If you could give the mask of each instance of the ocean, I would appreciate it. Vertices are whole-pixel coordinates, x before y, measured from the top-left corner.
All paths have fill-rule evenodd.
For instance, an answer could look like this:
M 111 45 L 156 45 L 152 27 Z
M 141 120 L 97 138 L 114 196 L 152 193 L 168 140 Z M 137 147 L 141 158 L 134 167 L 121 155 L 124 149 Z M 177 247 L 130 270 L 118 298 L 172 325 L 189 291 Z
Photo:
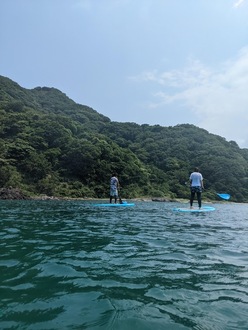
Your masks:
M 216 211 L 204 213 L 182 213 L 173 211 L 174 207 L 187 206 L 179 203 L 137 201 L 133 207 L 94 207 L 94 201 L 52 201 L 0 201 L 0 329 L 56 330 L 71 329 L 156 330 L 183 330 L 187 329 L 206 330 L 248 329 L 248 205 L 226 202 L 214 204 Z

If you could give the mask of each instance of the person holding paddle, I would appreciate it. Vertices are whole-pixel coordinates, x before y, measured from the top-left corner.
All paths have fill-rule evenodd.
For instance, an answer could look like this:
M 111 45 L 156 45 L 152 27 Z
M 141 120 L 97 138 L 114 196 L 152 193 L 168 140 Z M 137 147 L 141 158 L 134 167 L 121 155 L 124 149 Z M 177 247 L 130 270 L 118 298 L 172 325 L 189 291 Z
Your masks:
M 192 172 L 189 179 L 190 179 L 190 188 L 191 192 L 190 201 L 190 206 L 191 210 L 193 207 L 193 203 L 195 195 L 196 193 L 197 195 L 197 197 L 199 209 L 201 209 L 201 195 L 202 191 L 204 188 L 203 181 L 203 177 L 201 173 L 200 174 L 199 169 L 197 166 L 194 170 L 194 172 Z
M 112 202 L 113 197 L 116 205 L 117 202 L 118 195 L 119 181 L 117 177 L 117 174 L 115 173 L 113 173 L 110 180 L 110 203 L 112 203 Z

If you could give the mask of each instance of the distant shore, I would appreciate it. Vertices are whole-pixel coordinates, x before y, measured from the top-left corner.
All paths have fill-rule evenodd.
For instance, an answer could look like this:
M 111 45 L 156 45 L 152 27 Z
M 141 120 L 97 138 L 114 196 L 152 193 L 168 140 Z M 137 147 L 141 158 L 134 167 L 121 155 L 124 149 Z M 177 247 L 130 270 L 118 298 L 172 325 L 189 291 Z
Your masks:
M 52 200 L 57 201 L 61 200 L 68 201 L 74 201 L 78 200 L 85 201 L 92 201 L 94 200 L 107 201 L 110 199 L 106 198 L 81 197 L 68 197 L 54 196 L 50 196 L 43 194 L 35 196 L 30 196 L 25 193 L 18 188 L 15 188 L 9 187 L 7 188 L 0 188 L 0 200 Z M 137 198 L 127 198 L 125 199 L 134 201 L 153 202 L 163 202 L 170 203 L 174 202 L 185 203 L 189 203 L 189 199 L 172 198 L 166 197 L 139 197 Z M 203 199 L 203 203 L 226 203 L 226 201 L 206 200 Z M 235 202 L 229 201 L 227 202 L 229 203 L 233 203 Z M 246 203 L 238 203 L 241 204 L 248 204 Z

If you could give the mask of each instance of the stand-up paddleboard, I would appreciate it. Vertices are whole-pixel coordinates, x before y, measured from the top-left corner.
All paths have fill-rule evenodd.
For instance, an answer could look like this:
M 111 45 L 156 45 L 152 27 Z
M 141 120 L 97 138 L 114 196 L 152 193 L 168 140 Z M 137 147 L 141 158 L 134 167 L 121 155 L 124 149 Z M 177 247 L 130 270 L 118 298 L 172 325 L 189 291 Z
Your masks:
M 121 203 L 120 204 L 118 203 L 114 204 L 116 203 L 103 203 L 93 204 L 94 206 L 101 207 L 124 207 L 135 206 L 135 203 L 132 203 L 125 202 Z
M 185 208 L 181 207 L 183 208 L 174 208 L 173 211 L 182 212 L 192 212 L 201 213 L 205 212 L 214 211 L 215 209 L 214 207 L 208 206 L 204 206 L 200 209 L 196 208 L 195 209 Z

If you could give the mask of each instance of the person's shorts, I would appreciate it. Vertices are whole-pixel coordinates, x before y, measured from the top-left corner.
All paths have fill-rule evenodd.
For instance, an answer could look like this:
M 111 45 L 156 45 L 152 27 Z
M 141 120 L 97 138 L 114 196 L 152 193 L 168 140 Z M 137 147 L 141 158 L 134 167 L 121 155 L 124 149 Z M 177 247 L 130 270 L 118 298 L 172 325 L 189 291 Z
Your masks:
M 202 191 L 202 187 L 198 186 L 192 186 L 194 187 L 190 187 L 191 193 L 201 193 Z
M 118 190 L 115 188 L 111 188 L 110 191 L 110 196 L 114 197 L 118 197 Z

